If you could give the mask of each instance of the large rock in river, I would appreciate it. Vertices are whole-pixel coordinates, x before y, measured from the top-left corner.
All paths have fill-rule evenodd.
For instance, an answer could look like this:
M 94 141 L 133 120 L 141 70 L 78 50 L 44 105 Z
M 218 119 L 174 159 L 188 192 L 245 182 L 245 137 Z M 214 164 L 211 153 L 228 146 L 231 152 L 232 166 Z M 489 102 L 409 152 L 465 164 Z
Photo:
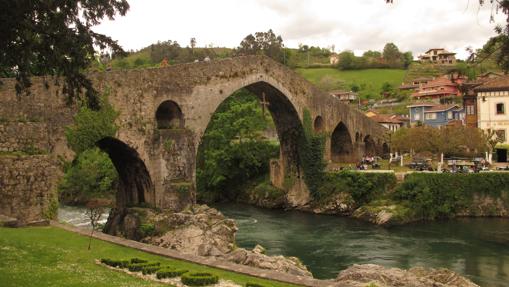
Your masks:
M 408 270 L 404 270 L 397 268 L 387 268 L 373 264 L 364 264 L 362 265 L 354 265 L 345 270 L 340 272 L 336 280 L 335 286 L 342 286 L 363 287 L 368 286 L 391 287 L 403 287 L 407 286 L 418 287 L 479 287 L 478 285 L 454 272 L 447 269 L 428 269 L 420 267 L 412 268 Z

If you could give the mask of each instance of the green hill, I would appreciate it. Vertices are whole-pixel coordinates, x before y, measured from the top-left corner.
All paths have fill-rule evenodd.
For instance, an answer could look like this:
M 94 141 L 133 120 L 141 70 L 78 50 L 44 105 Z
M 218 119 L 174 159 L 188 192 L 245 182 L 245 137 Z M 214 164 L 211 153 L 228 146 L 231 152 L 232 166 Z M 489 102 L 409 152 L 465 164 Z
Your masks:
M 423 64 L 417 62 L 413 62 L 409 67 L 407 72 L 404 78 L 404 83 L 410 82 L 415 79 L 425 77 L 430 78 L 435 77 L 446 74 L 450 69 L 455 68 L 455 66 L 447 65 Z
M 343 71 L 333 68 L 313 68 L 307 69 L 301 68 L 295 70 L 305 78 L 325 91 L 335 90 L 339 89 L 344 90 L 350 90 L 352 85 L 358 85 L 360 89 L 359 93 L 361 98 L 372 99 L 381 98 L 380 93 L 383 84 L 387 82 L 396 88 L 402 83 L 405 76 L 406 70 L 400 69 L 376 69 L 354 70 Z

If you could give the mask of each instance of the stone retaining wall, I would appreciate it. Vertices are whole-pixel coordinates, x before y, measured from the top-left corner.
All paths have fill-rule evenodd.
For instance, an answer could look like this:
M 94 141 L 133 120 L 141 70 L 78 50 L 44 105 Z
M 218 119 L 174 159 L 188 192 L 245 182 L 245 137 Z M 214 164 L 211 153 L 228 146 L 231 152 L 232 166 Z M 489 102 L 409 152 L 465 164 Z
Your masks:
M 25 224 L 53 218 L 57 215 L 58 205 L 58 200 L 56 192 L 57 180 L 61 176 L 61 172 L 56 163 L 49 155 L 37 155 L 35 156 L 0 156 L 0 214 L 16 218 L 20 224 Z

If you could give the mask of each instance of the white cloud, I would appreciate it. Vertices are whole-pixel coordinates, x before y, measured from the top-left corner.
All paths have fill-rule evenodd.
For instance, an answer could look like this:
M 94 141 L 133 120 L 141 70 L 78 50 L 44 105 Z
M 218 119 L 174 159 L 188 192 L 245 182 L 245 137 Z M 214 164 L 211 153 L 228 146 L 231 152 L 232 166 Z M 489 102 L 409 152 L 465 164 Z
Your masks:
M 130 0 L 131 9 L 125 17 L 120 17 L 113 21 L 106 21 L 94 29 L 111 36 L 127 49 L 139 49 L 157 41 L 176 40 L 183 46 L 188 45 L 190 37 L 196 37 L 199 46 L 207 45 L 212 43 L 216 46 L 236 47 L 247 34 L 272 29 L 283 37 L 286 47 L 297 47 L 299 43 L 325 47 L 333 44 L 340 50 L 350 49 L 360 52 L 370 49 L 381 50 L 386 42 L 394 42 L 402 51 L 410 50 L 416 55 L 432 47 L 444 47 L 458 53 L 461 58 L 467 56 L 464 51 L 467 46 L 479 47 L 495 34 L 493 30 L 495 24 L 489 22 L 490 9 L 489 5 L 479 10 L 478 1 L 458 0 L 453 1 L 435 0 L 418 1 L 414 0 L 395 0 L 393 5 L 385 4 L 384 0 L 220 0 L 213 1 L 201 0 L 170 1 L 158 0 L 143 1 L 138 0 Z M 496 15 L 497 23 L 503 23 L 504 19 L 503 15 Z

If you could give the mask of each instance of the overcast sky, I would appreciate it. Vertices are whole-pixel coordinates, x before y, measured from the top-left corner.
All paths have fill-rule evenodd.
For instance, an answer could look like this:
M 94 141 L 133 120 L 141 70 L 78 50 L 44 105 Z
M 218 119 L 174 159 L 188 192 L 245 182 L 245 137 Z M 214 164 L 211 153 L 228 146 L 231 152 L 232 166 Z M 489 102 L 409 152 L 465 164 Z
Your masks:
M 487 5 L 479 10 L 478 0 L 394 0 L 395 4 L 389 5 L 382 0 L 211 0 L 129 0 L 131 8 L 125 17 L 119 17 L 114 21 L 105 21 L 93 30 L 112 36 L 127 50 L 137 50 L 158 41 L 177 40 L 181 46 L 189 45 L 190 37 L 196 37 L 198 46 L 212 45 L 223 47 L 236 47 L 245 36 L 251 33 L 272 29 L 278 35 L 282 35 L 286 47 L 298 47 L 299 43 L 324 47 L 335 45 L 335 51 L 352 50 L 358 55 L 366 50 L 382 50 L 385 43 L 393 42 L 403 51 L 413 51 L 414 57 L 432 47 L 443 47 L 457 53 L 458 58 L 466 58 L 465 48 L 469 46 L 476 48 L 481 47 L 494 32 L 495 23 L 489 23 L 491 6 Z M 499 13 L 495 18 L 498 24 L 504 23 L 504 17 Z

